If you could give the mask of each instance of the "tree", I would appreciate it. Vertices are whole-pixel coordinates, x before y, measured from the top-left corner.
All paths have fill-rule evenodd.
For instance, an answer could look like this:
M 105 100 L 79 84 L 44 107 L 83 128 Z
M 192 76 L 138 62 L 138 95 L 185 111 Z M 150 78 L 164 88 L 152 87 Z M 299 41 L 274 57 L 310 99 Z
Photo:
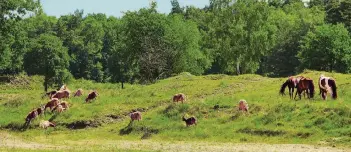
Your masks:
M 266 56 L 261 59 L 260 69 L 258 71 L 259 74 L 263 74 L 269 76 L 277 77 L 293 75 L 297 73 L 297 68 L 300 64 L 300 63 L 297 57 L 298 51 L 300 50 L 299 46 L 303 35 L 304 37 L 308 31 L 316 26 L 324 23 L 325 14 L 323 10 L 315 7 L 311 8 L 306 8 L 303 4 L 299 3 L 290 3 L 292 4 L 286 5 L 282 8 L 275 8 L 272 12 L 267 22 L 276 26 L 277 28 L 277 35 L 276 39 L 277 43 L 269 52 Z
M 53 35 L 47 34 L 41 34 L 36 40 L 32 42 L 31 50 L 25 54 L 24 59 L 24 68 L 26 72 L 30 75 L 34 75 L 36 74 L 45 76 L 44 83 L 45 91 L 47 91 L 49 87 L 55 84 L 60 85 L 67 81 L 70 77 L 70 74 L 67 69 L 69 65 L 69 57 L 67 53 L 67 48 L 62 46 L 62 41 L 57 37 Z
M 332 25 L 330 24 L 324 24 L 326 25 L 317 26 L 314 31 L 309 31 L 306 35 L 301 42 L 301 50 L 298 55 L 298 57 L 301 62 L 301 69 L 308 68 L 308 69 L 328 71 L 334 71 L 338 72 L 349 73 L 351 69 L 351 40 L 347 30 L 343 24 Z
M 180 7 L 178 0 L 171 0 L 172 9 L 171 10 L 170 14 L 183 14 L 184 13 L 184 9 Z
M 0 73 L 4 73 L 5 70 L 13 71 L 17 71 L 19 66 L 16 64 L 14 66 L 12 62 L 17 54 L 13 52 L 13 45 L 18 48 L 19 46 L 13 43 L 18 43 L 23 37 L 23 30 L 21 30 L 21 25 L 17 23 L 28 13 L 35 13 L 41 11 L 39 1 L 33 0 L 25 0 L 27 1 L 19 0 L 2 0 L 0 3 L 0 60 Z M 12 68 L 16 66 L 17 68 Z

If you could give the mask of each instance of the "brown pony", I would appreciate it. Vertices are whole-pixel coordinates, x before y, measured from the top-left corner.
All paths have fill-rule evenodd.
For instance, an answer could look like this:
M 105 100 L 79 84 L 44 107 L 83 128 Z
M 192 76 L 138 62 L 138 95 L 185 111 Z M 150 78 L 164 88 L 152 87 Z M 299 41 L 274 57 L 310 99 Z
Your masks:
M 82 95 L 83 94 L 83 90 L 82 89 L 78 89 L 74 95 L 74 97 L 78 96 L 78 97 Z
M 302 78 L 298 83 L 296 87 L 297 87 L 297 91 L 294 98 L 295 99 L 297 94 L 299 94 L 299 98 L 301 101 L 301 95 L 303 91 L 306 91 L 307 95 L 307 96 L 309 99 L 313 98 L 315 92 L 314 87 L 313 80 L 309 78 Z
M 88 102 L 91 100 L 95 99 L 98 95 L 99 94 L 95 91 L 94 91 L 90 93 L 89 92 L 87 99 L 86 97 L 85 101 Z
M 44 110 L 44 112 L 47 108 L 51 108 L 49 109 L 51 110 L 58 105 L 59 105 L 60 102 L 59 99 L 55 98 L 53 98 L 45 105 Z
M 185 94 L 181 93 L 177 94 L 176 93 L 173 97 L 173 102 L 176 102 L 181 101 L 182 103 L 187 100 L 186 99 L 186 98 Z
M 337 90 L 336 83 L 335 79 L 334 79 L 330 77 L 326 77 L 323 75 L 321 75 L 319 79 L 319 83 L 318 83 L 319 85 L 320 93 L 322 96 L 323 100 L 326 100 L 327 96 L 328 91 L 329 92 L 334 100 L 335 99 L 337 98 Z
M 63 91 L 58 91 L 57 93 L 52 96 L 52 98 L 62 99 L 63 98 L 69 98 L 70 96 L 70 92 L 67 90 L 61 90 Z
M 293 99 L 294 88 L 296 88 L 298 83 L 299 83 L 300 80 L 304 78 L 303 76 L 299 76 L 295 77 L 291 76 L 282 84 L 280 91 L 280 94 L 283 95 L 285 95 L 285 88 L 288 87 L 289 89 L 289 93 L 290 99 Z
M 138 120 L 138 121 L 142 119 L 141 113 L 139 111 L 135 111 L 137 112 L 130 113 L 131 121 Z

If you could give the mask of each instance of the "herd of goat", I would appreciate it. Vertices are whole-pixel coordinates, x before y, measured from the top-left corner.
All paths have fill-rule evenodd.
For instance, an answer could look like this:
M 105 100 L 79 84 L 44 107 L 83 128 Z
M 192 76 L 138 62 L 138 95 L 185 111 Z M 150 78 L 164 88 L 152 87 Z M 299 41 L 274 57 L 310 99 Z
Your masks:
M 45 93 L 42 97 L 48 96 L 51 99 L 45 105 L 31 111 L 30 111 L 25 120 L 25 126 L 28 126 L 31 122 L 33 120 L 42 114 L 47 110 L 45 109 L 49 108 L 51 112 L 55 112 L 60 113 L 64 111 L 69 109 L 69 105 L 67 101 L 62 101 L 62 99 L 71 97 L 70 96 L 70 91 L 65 84 L 60 89 L 56 91 L 52 91 Z M 193 116 L 186 118 L 183 115 L 182 120 L 186 122 L 186 126 L 196 125 L 197 123 L 197 119 Z M 186 96 L 182 93 L 178 93 L 173 96 L 173 102 L 180 102 L 184 103 L 186 100 Z M 56 125 L 55 123 L 45 120 L 41 120 L 39 126 L 42 128 L 46 129 L 49 127 L 55 127 Z M 131 121 L 138 120 L 138 121 L 142 119 L 141 112 L 137 111 L 134 111 L 129 114 Z M 239 110 L 244 111 L 248 111 L 248 105 L 246 101 L 244 100 L 240 100 L 239 103 Z M 97 91 L 94 91 L 90 92 L 84 102 L 88 102 L 96 98 L 98 95 Z M 78 97 L 83 95 L 83 89 L 79 89 L 75 92 L 74 97 Z

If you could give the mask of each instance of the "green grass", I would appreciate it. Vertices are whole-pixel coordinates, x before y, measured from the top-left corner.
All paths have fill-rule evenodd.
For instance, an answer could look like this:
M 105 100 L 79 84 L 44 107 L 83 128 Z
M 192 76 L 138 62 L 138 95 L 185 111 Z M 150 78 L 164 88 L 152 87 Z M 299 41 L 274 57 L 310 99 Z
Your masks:
M 19 131 L 28 112 L 42 104 L 47 102 L 49 98 L 41 99 L 42 87 L 42 79 L 36 76 L 31 78 L 21 77 L 21 79 L 29 79 L 30 84 L 15 83 L 8 85 L 0 85 L 0 127 L 26 140 L 34 140 L 40 143 L 60 144 L 64 141 L 80 142 L 84 139 L 93 141 L 106 140 L 137 140 L 144 139 L 158 141 L 199 141 L 265 143 L 292 143 L 336 145 L 349 147 L 351 143 L 351 75 L 323 72 L 327 76 L 336 78 L 338 89 L 338 100 L 332 100 L 329 95 L 327 101 L 320 100 L 317 80 L 322 72 L 313 71 L 305 71 L 302 75 L 312 78 L 316 87 L 316 95 L 314 100 L 303 99 L 299 101 L 290 100 L 288 96 L 280 96 L 278 92 L 282 84 L 287 78 L 270 78 L 254 75 L 229 76 L 225 75 L 194 76 L 187 73 L 183 73 L 177 76 L 163 80 L 151 85 L 126 85 L 126 89 L 120 89 L 120 84 L 104 84 L 83 80 L 74 80 L 68 83 L 68 88 L 73 91 L 81 87 L 84 91 L 84 97 L 71 98 L 67 100 L 71 105 L 70 110 L 56 116 L 48 112 L 32 123 L 31 127 L 25 131 Z M 53 119 L 59 126 L 44 131 L 38 127 L 39 119 Z M 130 123 L 130 118 L 126 115 L 134 109 L 139 109 L 143 115 L 143 121 Z M 181 119 L 182 115 L 195 116 L 198 120 L 198 126 L 187 127 Z M 174 94 L 179 92 L 187 94 L 187 102 L 183 104 L 179 103 L 174 103 L 170 100 Z M 245 99 L 249 105 L 249 113 L 244 113 L 237 111 L 236 105 L 240 99 Z M 93 103 L 84 103 L 87 92 L 96 89 L 100 95 Z M 73 124 L 83 129 L 71 129 L 66 127 Z M 212 108 L 217 104 L 221 107 L 216 110 Z

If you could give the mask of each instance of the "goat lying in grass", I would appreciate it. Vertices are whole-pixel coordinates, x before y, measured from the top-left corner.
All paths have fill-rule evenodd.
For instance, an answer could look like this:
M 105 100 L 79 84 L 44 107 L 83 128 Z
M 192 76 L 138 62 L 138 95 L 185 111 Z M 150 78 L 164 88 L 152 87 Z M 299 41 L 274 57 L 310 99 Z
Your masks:
M 53 127 L 57 126 L 53 123 L 48 121 L 41 120 L 43 121 L 41 121 L 39 126 L 44 129 L 47 129 L 49 127 Z
M 130 114 L 131 120 L 131 121 L 138 120 L 138 121 L 142 119 L 141 113 L 139 111 L 135 111 L 137 112 L 134 112 Z
M 188 126 L 196 124 L 195 125 L 197 124 L 197 121 L 195 117 L 193 116 L 187 119 L 186 120 L 185 116 L 183 116 L 182 120 L 186 122 L 186 126 L 188 127 Z

